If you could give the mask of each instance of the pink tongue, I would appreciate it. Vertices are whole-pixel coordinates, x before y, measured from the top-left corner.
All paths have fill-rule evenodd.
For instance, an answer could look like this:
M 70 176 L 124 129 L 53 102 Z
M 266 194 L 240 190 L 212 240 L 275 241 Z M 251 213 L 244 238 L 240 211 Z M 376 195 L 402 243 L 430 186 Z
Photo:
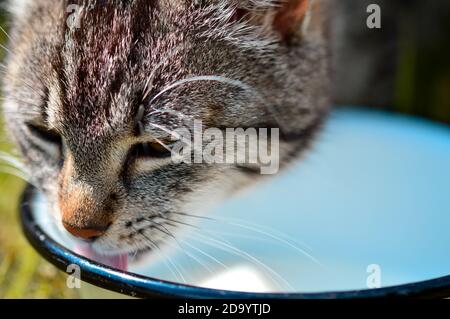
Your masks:
M 103 255 L 98 253 L 93 250 L 91 246 L 87 245 L 76 245 L 75 250 L 76 253 L 102 264 L 106 265 L 119 270 L 127 271 L 128 265 L 128 254 L 110 255 Z

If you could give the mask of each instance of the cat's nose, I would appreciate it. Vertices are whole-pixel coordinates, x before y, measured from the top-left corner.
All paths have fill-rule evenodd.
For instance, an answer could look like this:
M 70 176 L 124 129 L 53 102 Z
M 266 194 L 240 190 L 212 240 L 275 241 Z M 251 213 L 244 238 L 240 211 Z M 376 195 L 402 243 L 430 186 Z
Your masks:
M 91 240 L 104 235 L 113 220 L 113 209 L 111 209 L 109 197 L 104 194 L 108 193 L 104 191 L 97 185 L 94 187 L 84 182 L 75 180 L 69 176 L 62 175 L 60 178 L 61 188 L 58 195 L 58 201 L 62 224 L 67 231 L 74 236 L 86 240 Z
M 63 226 L 64 226 L 66 230 L 74 236 L 85 240 L 93 240 L 103 235 L 106 231 L 108 227 L 108 225 L 103 226 L 87 227 L 79 227 L 71 225 L 65 222 L 63 222 Z

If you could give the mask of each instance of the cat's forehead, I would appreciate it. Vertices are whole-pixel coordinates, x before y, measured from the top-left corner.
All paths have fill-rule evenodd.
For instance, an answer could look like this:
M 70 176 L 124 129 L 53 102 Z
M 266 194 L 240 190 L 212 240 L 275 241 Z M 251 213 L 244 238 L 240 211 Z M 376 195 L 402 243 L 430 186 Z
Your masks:
M 226 19 L 220 18 L 223 12 L 214 7 L 209 10 L 199 10 L 193 5 L 196 1 L 149 1 L 145 0 L 127 1 L 94 1 L 94 6 L 82 6 L 86 2 L 80 0 L 73 3 L 80 5 L 79 17 L 72 20 L 68 19 L 73 13 L 56 15 L 60 18 L 61 39 L 55 47 L 51 67 L 52 71 L 44 74 L 52 74 L 49 91 L 50 95 L 55 101 L 49 104 L 48 117 L 59 123 L 61 127 L 95 135 L 131 124 L 141 104 L 148 105 L 142 97 L 149 97 L 171 83 L 189 76 L 233 73 L 238 68 L 230 68 L 231 55 L 227 56 L 229 47 L 237 47 L 244 42 L 248 45 L 247 36 L 231 28 Z M 212 91 L 197 92 L 196 106 L 212 105 L 215 103 L 203 103 L 206 95 Z M 182 95 L 196 96 L 192 91 L 186 92 L 177 91 Z M 149 83 L 152 87 L 153 92 L 146 92 Z M 175 100 L 166 93 L 165 98 Z M 227 35 L 232 31 L 232 36 Z M 258 45 L 263 41 L 257 41 Z
M 81 18 L 78 26 L 66 29 L 64 41 L 58 53 L 59 64 L 55 66 L 59 95 L 61 99 L 57 109 L 53 110 L 58 116 L 56 120 L 63 121 L 66 127 L 82 124 L 86 130 L 97 135 L 102 132 L 132 123 L 141 104 L 145 102 L 143 98 L 153 71 L 160 62 L 170 54 L 176 60 L 176 51 L 185 41 L 182 34 L 171 34 L 161 26 L 161 19 L 157 16 L 160 12 L 150 5 L 148 1 L 134 1 L 135 5 L 117 7 L 113 2 L 80 11 Z M 170 80 L 170 73 L 178 73 L 182 72 L 179 68 L 163 75 Z M 161 74 L 156 74 L 154 81 L 161 77 Z

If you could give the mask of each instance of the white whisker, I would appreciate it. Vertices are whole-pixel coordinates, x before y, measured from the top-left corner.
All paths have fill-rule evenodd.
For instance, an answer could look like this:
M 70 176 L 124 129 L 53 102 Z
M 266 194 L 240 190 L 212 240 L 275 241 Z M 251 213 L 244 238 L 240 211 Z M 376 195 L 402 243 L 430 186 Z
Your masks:
M 137 233 L 139 234 L 147 240 L 147 244 L 149 244 L 151 248 L 152 247 L 157 247 L 155 248 L 159 251 L 157 253 L 162 257 L 164 262 L 166 262 L 166 261 L 162 252 L 159 246 L 147 236 L 145 234 L 145 229 L 143 229 L 143 231 Z M 165 256 L 167 258 L 167 262 L 168 262 L 172 265 L 176 272 L 179 277 L 177 277 L 185 283 L 186 283 L 186 280 L 181 271 L 175 263 L 171 260 L 169 256 Z M 134 226 L 133 228 L 136 230 L 137 230 Z
M 211 269 L 204 263 L 200 260 L 188 252 L 181 244 L 176 238 L 170 230 L 166 228 L 163 224 L 157 223 L 154 219 L 148 218 L 145 220 L 151 223 L 152 223 L 153 227 L 159 231 L 167 235 L 171 238 L 177 243 L 176 247 L 180 248 L 183 253 L 195 261 L 208 271 L 212 273 Z M 166 241 L 165 244 L 174 247 L 170 242 Z M 164 231 L 157 227 L 155 224 L 159 226 L 164 229 Z
M 216 258 L 195 246 L 186 242 L 183 242 L 184 245 L 186 245 L 191 248 L 195 250 L 201 254 L 215 262 L 221 266 L 226 269 L 228 269 L 228 267 L 224 264 L 221 262 Z
M 168 129 L 163 126 L 157 124 L 151 123 L 149 123 L 150 125 L 163 131 L 170 135 L 175 137 L 176 138 L 181 139 L 181 136 L 175 132 Z
M 157 252 L 157 253 L 161 258 L 168 268 L 169 270 L 177 281 L 181 281 L 186 282 L 186 281 L 180 270 L 176 267 L 172 261 L 168 256 L 163 256 L 163 255 L 158 245 L 154 244 L 153 247 L 156 248 Z M 151 245 L 150 245 L 151 247 L 153 246 Z M 167 257 L 167 261 L 166 259 Z
M 286 127 L 277 115 L 277 113 L 273 106 L 267 102 L 265 98 L 253 87 L 239 80 L 229 78 L 222 76 L 214 76 L 207 75 L 203 76 L 196 76 L 189 78 L 183 79 L 175 82 L 169 85 L 162 90 L 151 99 L 150 104 L 151 104 L 160 97 L 167 92 L 175 88 L 185 84 L 193 82 L 208 81 L 213 81 L 233 86 L 238 87 L 243 90 L 250 93 L 254 96 L 258 98 L 264 105 L 274 118 L 278 124 L 282 127 Z
M 14 168 L 6 166 L 1 166 L 0 164 L 0 173 L 2 173 L 10 175 L 18 178 L 24 181 L 38 189 L 40 189 L 42 188 L 38 185 L 33 181 L 32 181 L 30 177 L 26 175 L 22 172 Z
M 293 290 L 290 284 L 279 274 L 270 267 L 255 257 L 244 251 L 232 245 L 220 240 L 217 240 L 213 238 L 204 236 L 200 234 L 196 233 L 196 236 L 192 237 L 196 240 L 199 240 L 199 236 L 205 240 L 203 242 L 207 244 L 225 251 L 232 252 L 239 256 L 244 258 L 258 265 L 264 269 L 266 273 L 270 276 L 272 281 L 276 284 L 283 288 L 280 284 L 280 280 L 287 287 Z
M 168 151 L 171 152 L 172 150 L 165 144 L 160 140 L 158 138 L 154 137 L 154 140 L 164 148 Z
M 23 173 L 27 175 L 29 175 L 29 173 L 27 171 L 27 169 L 24 163 L 20 161 L 21 160 L 15 157 L 10 154 L 0 151 L 0 160 L 4 161 L 5 162 L 19 170 Z
M 8 48 L 1 44 L 0 43 L 0 48 L 4 49 L 6 51 L 10 54 L 12 54 L 12 53 Z
M 294 239 L 288 236 L 268 227 L 254 223 L 249 223 L 246 221 L 237 219 L 217 218 L 213 218 L 183 213 L 174 213 L 179 215 L 188 217 L 204 219 L 215 222 L 223 223 L 229 225 L 238 227 L 243 229 L 252 231 L 256 233 L 267 237 L 291 248 L 301 255 L 306 257 L 318 265 L 325 268 L 326 266 L 322 264 L 319 260 L 312 255 L 311 254 L 312 249 L 304 243 L 300 243 Z M 244 236 L 239 234 L 236 236 Z M 302 248 L 298 246 L 304 246 Z
M 187 256 L 193 260 L 197 263 L 207 271 L 212 274 L 213 272 L 211 268 L 204 262 L 203 262 L 198 258 L 192 254 L 190 253 L 185 249 L 179 243 L 175 246 L 169 242 L 166 242 L 164 243 L 172 247 L 177 247 L 181 249 L 182 253 L 183 253 Z
M 180 46 L 178 46 L 168 55 L 154 67 L 144 86 L 144 92 L 143 99 L 141 100 L 145 100 L 148 96 L 153 88 L 153 82 L 157 72 L 174 56 L 178 53 L 178 48 L 179 50 Z
M 0 26 L 0 31 L 2 31 L 11 42 L 12 40 L 12 38 L 10 36 L 3 27 Z
M 191 120 L 191 118 L 184 114 L 178 111 L 169 109 L 157 109 L 149 113 L 149 116 L 159 113 L 167 113 L 173 115 L 174 115 L 183 119 L 187 119 Z
M 278 236 L 277 236 L 272 233 L 254 227 L 241 224 L 234 222 L 233 221 L 224 219 L 223 222 L 227 223 L 228 224 L 236 226 L 244 229 L 253 231 L 269 237 L 290 247 L 300 253 L 300 254 L 305 256 L 320 266 L 324 267 L 325 266 L 316 259 L 316 258 L 306 251 L 298 246 L 293 244 L 287 240 Z M 264 226 L 257 226 L 261 228 Z M 296 241 L 295 244 L 299 244 Z M 309 249 L 311 248 L 307 247 L 305 247 Z

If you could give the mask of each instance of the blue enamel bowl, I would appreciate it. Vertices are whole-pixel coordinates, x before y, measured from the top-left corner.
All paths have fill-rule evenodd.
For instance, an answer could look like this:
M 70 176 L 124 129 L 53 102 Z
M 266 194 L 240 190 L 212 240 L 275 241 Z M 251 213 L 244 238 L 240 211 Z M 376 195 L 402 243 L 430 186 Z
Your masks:
M 124 272 L 88 259 L 75 253 L 72 240 L 49 221 L 45 200 L 33 187 L 27 188 L 22 198 L 21 218 L 25 234 L 33 246 L 49 261 L 64 271 L 72 264 L 80 266 L 81 280 L 104 289 L 135 297 L 242 298 L 303 298 L 307 299 L 405 297 L 441 298 L 450 296 L 450 131 L 446 126 L 411 117 L 346 108 L 333 113 L 313 148 L 301 161 L 267 181 L 211 209 L 207 217 L 189 220 L 178 241 L 172 243 L 159 255 L 141 259 Z

